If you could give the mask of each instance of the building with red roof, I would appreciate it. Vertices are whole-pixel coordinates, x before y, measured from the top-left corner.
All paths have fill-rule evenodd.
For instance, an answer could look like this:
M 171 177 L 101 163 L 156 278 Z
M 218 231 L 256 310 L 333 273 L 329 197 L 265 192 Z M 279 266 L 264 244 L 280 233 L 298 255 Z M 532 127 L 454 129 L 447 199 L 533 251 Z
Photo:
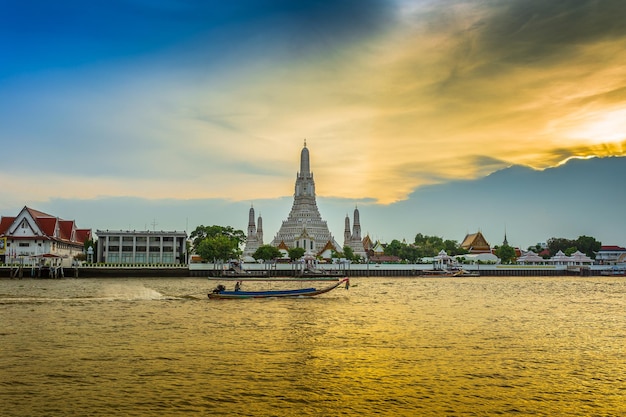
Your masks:
M 79 229 L 76 225 L 74 220 L 64 220 L 60 218 L 25 206 L 17 216 L 1 216 L 0 221 L 0 261 L 7 263 L 15 262 L 19 259 L 55 258 L 60 260 L 61 265 L 69 266 L 75 256 L 84 252 L 84 244 L 92 238 L 91 229 Z
M 603 245 L 597 253 L 595 259 L 596 263 L 608 265 L 612 265 L 617 264 L 626 263 L 626 248 L 614 245 Z

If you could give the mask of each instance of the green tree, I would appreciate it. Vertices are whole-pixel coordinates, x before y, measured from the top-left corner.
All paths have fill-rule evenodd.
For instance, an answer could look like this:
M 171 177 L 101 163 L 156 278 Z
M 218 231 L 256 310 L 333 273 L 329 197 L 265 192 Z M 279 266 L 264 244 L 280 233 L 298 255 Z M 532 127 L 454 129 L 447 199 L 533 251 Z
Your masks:
M 351 247 L 347 246 L 344 246 L 343 250 L 345 259 L 346 259 L 351 261 L 356 260 L 355 257 L 354 253 Z
M 601 242 L 596 240 L 595 238 L 583 235 L 578 237 L 576 240 L 572 240 L 564 238 L 552 238 L 548 239 L 547 244 L 550 251 L 550 255 L 553 256 L 560 250 L 568 255 L 578 250 L 584 253 L 591 258 L 595 260 L 595 253 L 601 248 Z
M 414 245 L 404 245 L 400 253 L 401 253 L 401 258 L 407 260 L 412 263 L 416 263 L 419 259 L 420 257 L 418 248 Z
M 237 230 L 230 226 L 219 226 L 215 225 L 211 226 L 207 226 L 199 225 L 190 235 L 190 239 L 196 252 L 199 245 L 205 238 L 213 238 L 217 236 L 224 236 L 236 242 L 238 247 L 246 243 L 246 236 L 242 230 Z
M 257 260 L 263 260 L 267 261 L 276 259 L 281 257 L 282 255 L 281 251 L 277 248 L 271 245 L 261 245 L 255 252 L 252 257 Z
M 384 254 L 388 256 L 394 256 L 401 257 L 401 253 L 403 248 L 407 244 L 404 244 L 396 239 L 395 239 L 385 246 L 384 250 Z
M 221 260 L 226 260 L 236 258 L 238 258 L 241 253 L 237 240 L 224 235 L 218 235 L 213 237 L 206 237 L 198 243 L 195 249 L 197 254 L 206 261 Z
M 295 247 L 288 250 L 288 254 L 289 258 L 293 261 L 297 259 L 299 259 L 303 257 L 305 252 L 304 248 L 299 247 Z
M 507 264 L 511 263 L 515 258 L 515 249 L 512 247 L 508 245 L 502 245 L 496 249 L 495 254 L 498 258 L 500 258 L 502 263 Z
M 578 237 L 576 241 L 576 245 L 579 250 L 584 253 L 591 258 L 595 259 L 596 252 L 600 250 L 602 244 L 594 238 L 587 236 L 583 235 Z
M 554 256 L 559 251 L 565 252 L 569 248 L 576 246 L 576 242 L 572 240 L 564 238 L 551 238 L 547 240 L 547 245 L 550 252 L 550 256 Z

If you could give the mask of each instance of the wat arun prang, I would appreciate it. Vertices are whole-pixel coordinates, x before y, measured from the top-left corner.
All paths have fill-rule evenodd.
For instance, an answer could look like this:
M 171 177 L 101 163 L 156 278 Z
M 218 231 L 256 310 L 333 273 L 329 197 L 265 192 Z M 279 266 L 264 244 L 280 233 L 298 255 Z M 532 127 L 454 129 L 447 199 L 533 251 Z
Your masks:
M 339 245 L 330 232 L 326 221 L 322 219 L 316 203 L 315 184 L 310 167 L 309 151 L 305 140 L 300 159 L 300 170 L 297 174 L 295 185 L 294 202 L 287 219 L 283 223 L 270 245 L 283 249 L 300 247 L 305 249 L 305 254 L 315 256 L 330 248 L 339 252 L 343 252 L 343 247 Z M 344 247 L 349 246 L 357 256 L 365 257 L 365 252 L 361 238 L 360 222 L 358 209 L 354 209 L 354 226 L 351 234 L 347 215 L 345 221 L 346 229 L 344 233 Z M 243 256 L 251 256 L 263 243 L 262 226 L 262 220 L 259 215 L 257 229 L 254 220 L 254 209 L 250 208 L 249 216 L 247 241 Z

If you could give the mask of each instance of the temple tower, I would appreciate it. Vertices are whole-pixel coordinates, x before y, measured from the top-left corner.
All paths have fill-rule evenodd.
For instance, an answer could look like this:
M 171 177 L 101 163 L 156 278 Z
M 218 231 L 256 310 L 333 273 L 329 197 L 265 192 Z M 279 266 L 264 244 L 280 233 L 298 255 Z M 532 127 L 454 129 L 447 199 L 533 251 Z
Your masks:
M 262 220 L 260 215 L 258 221 L 258 230 L 255 223 L 255 212 L 252 206 L 249 211 L 249 219 L 248 224 L 246 244 L 245 248 L 243 252 L 243 256 L 252 256 L 256 251 L 259 247 L 263 245 L 263 239 Z
M 303 247 L 307 254 L 316 255 L 322 251 L 329 242 L 340 252 L 341 246 L 337 243 L 328 229 L 327 222 L 322 219 L 316 203 L 315 185 L 313 174 L 310 169 L 309 151 L 305 141 L 300 157 L 300 170 L 297 174 L 296 179 L 293 205 L 287 219 L 283 221 L 280 229 L 272 241 L 272 245 L 278 247 L 281 243 L 290 248 Z
M 361 235 L 360 214 L 358 208 L 355 208 L 353 216 L 353 226 L 352 233 L 350 233 L 350 221 L 347 215 L 345 220 L 344 241 L 344 247 L 347 246 L 351 248 L 354 254 L 362 258 L 367 258 L 365 247 Z

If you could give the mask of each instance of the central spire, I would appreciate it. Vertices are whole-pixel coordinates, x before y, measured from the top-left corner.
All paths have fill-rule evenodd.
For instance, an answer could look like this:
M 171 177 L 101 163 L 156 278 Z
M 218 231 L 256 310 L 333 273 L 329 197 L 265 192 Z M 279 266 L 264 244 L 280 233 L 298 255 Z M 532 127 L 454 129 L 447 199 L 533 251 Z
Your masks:
M 310 171 L 309 152 L 305 142 L 301 152 L 300 169 L 296 179 L 293 205 L 287 220 L 283 222 L 281 227 L 271 244 L 277 247 L 282 244 L 290 248 L 301 247 L 311 254 L 316 255 L 325 247 L 328 242 L 337 250 L 341 248 L 330 233 L 326 222 L 321 217 L 316 202 L 315 184 L 312 172 Z
M 305 178 L 310 177 L 310 171 L 309 152 L 307 147 L 306 146 L 306 138 L 304 141 L 304 146 L 301 152 L 300 171 L 300 176 Z

